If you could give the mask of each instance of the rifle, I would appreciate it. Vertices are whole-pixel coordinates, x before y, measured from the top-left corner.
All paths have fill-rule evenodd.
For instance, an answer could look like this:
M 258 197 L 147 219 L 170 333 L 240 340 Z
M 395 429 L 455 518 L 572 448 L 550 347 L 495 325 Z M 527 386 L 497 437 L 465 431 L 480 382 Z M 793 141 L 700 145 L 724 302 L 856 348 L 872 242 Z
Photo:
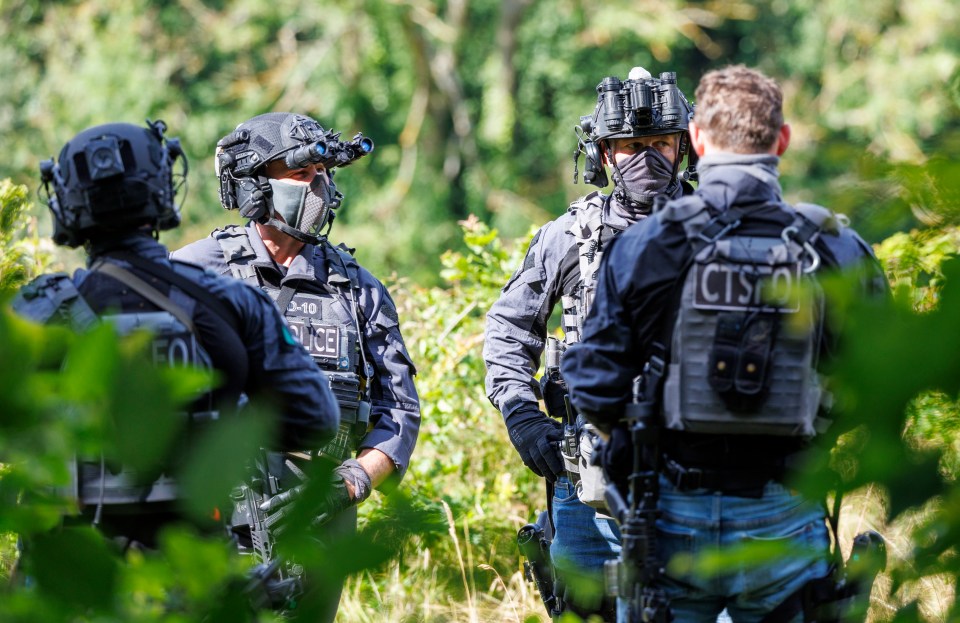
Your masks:
M 614 482 L 613 474 L 608 474 L 611 483 L 606 486 L 605 497 L 609 509 L 620 525 L 622 550 L 617 560 L 617 596 L 629 603 L 629 620 L 647 623 L 668 623 L 673 619 L 668 600 L 663 590 L 654 585 L 665 571 L 657 555 L 655 522 L 660 513 L 658 508 L 659 490 L 659 430 L 654 417 L 655 403 L 644 398 L 645 375 L 638 376 L 634 383 L 634 401 L 627 406 L 626 412 L 633 455 L 632 469 L 628 479 L 628 497 L 625 501 Z
M 251 484 L 242 484 L 233 490 L 234 508 L 231 524 L 231 531 L 237 539 L 241 553 L 251 555 L 257 563 L 250 571 L 246 591 L 254 608 L 293 609 L 296 605 L 296 600 L 303 592 L 303 567 L 291 561 L 282 561 L 274 556 L 274 538 L 282 532 L 280 523 L 292 508 L 287 505 L 302 493 L 303 484 L 278 494 L 276 477 L 269 475 L 264 465 L 260 465 L 262 477 L 254 479 Z M 295 474 L 301 471 L 293 466 L 292 470 Z M 249 544 L 245 540 L 246 532 L 249 536 Z
M 527 580 L 535 583 L 548 614 L 553 619 L 559 617 L 563 609 L 561 600 L 554 594 L 555 590 L 553 574 L 553 568 L 549 550 L 552 536 L 552 530 L 548 513 L 545 511 L 540 513 L 535 523 L 527 524 L 520 528 L 517 535 L 517 542 L 522 556 L 527 559 L 524 563 L 524 575 Z

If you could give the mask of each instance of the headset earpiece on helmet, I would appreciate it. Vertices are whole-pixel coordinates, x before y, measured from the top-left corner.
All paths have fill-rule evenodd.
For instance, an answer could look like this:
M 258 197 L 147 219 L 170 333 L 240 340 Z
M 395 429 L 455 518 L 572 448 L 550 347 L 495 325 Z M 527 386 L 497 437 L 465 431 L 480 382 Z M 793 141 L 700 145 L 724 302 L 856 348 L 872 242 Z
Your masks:
M 53 222 L 53 229 L 52 238 L 55 244 L 62 246 L 75 247 L 79 246 L 83 241 L 77 238 L 75 222 L 66 223 L 56 192 L 57 184 L 62 185 L 62 180 L 57 180 L 60 176 L 59 168 L 54 158 L 41 161 L 39 166 L 40 170 L 42 187 L 38 191 L 42 202 L 46 204 L 51 211 Z M 54 183 L 54 188 L 49 187 Z
M 270 207 L 267 200 L 272 196 L 272 190 L 269 184 L 261 182 L 258 178 L 241 178 L 233 181 L 234 194 L 237 209 L 242 217 L 260 222 L 264 222 L 270 215 Z
M 578 146 L 574 154 L 574 183 L 577 183 L 578 173 L 577 169 L 579 156 L 582 152 L 584 155 L 584 164 L 583 179 L 585 183 L 604 188 L 610 183 L 604 165 L 603 151 L 597 143 L 579 135 Z

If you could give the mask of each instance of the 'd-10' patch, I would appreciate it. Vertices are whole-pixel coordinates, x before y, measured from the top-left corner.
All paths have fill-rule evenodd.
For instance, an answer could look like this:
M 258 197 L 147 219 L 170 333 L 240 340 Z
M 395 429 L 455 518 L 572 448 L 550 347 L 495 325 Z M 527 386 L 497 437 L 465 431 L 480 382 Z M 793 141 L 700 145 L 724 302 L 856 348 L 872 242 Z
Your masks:
M 800 262 L 769 265 L 716 261 L 695 264 L 694 286 L 694 307 L 698 309 L 717 310 L 755 310 L 771 312 L 797 312 L 800 308 L 801 266 Z
M 312 295 L 297 293 L 287 306 L 286 319 L 292 334 L 305 348 L 311 356 L 334 359 L 338 359 L 340 355 L 340 328 L 339 324 L 321 323 L 323 316 L 323 306 L 320 298 Z

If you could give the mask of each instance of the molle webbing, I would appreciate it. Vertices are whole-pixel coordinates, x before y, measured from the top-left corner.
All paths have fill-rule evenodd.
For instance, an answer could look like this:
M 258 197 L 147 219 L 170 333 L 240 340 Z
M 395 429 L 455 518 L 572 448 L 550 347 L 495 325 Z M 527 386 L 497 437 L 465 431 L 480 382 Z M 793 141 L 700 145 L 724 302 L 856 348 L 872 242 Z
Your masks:
M 820 233 L 820 225 L 784 204 L 781 208 L 794 215 L 793 222 L 780 235 L 744 236 L 737 233 L 742 219 L 759 206 L 736 206 L 713 216 L 701 199 L 693 197 L 666 207 L 661 217 L 666 221 L 681 222 L 692 249 L 692 260 L 680 279 L 680 303 L 669 344 L 669 368 L 663 388 L 662 407 L 666 428 L 704 433 L 776 435 L 810 437 L 822 431 L 827 421 L 819 416 L 823 395 L 816 369 L 823 319 L 823 300 L 814 278 L 806 275 L 819 261 L 811 243 Z M 771 300 L 769 283 L 779 284 L 784 291 Z
M 40 276 L 22 289 L 20 295 L 13 303 L 13 308 L 17 313 L 38 323 L 46 324 L 57 319 L 66 323 L 75 330 L 81 331 L 91 328 L 99 322 L 98 317 L 80 293 L 68 275 L 61 273 Z
M 573 223 L 568 230 L 574 237 L 577 246 L 580 280 L 574 292 L 561 296 L 562 314 L 562 327 L 564 331 L 565 341 L 568 345 L 578 342 L 581 338 L 583 323 L 592 301 L 596 285 L 596 278 L 602 256 L 601 235 L 604 225 L 602 221 L 603 207 L 603 197 L 598 193 L 592 193 L 571 204 L 569 210 L 574 217 Z

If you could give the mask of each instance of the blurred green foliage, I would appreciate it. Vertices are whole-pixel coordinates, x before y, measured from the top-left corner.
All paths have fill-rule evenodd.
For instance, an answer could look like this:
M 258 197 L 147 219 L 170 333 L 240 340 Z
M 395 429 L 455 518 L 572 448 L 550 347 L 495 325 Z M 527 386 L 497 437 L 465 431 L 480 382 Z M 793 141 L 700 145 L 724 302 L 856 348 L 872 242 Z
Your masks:
M 27 200 L 28 190 L 26 186 L 12 183 L 9 179 L 0 180 L 0 249 L 4 250 L 0 258 L 0 292 L 14 290 L 31 276 L 40 273 L 49 262 L 51 254 L 43 248 L 44 244 L 49 248 L 50 242 L 41 243 L 36 225 L 36 219 L 29 216 L 30 206 Z

